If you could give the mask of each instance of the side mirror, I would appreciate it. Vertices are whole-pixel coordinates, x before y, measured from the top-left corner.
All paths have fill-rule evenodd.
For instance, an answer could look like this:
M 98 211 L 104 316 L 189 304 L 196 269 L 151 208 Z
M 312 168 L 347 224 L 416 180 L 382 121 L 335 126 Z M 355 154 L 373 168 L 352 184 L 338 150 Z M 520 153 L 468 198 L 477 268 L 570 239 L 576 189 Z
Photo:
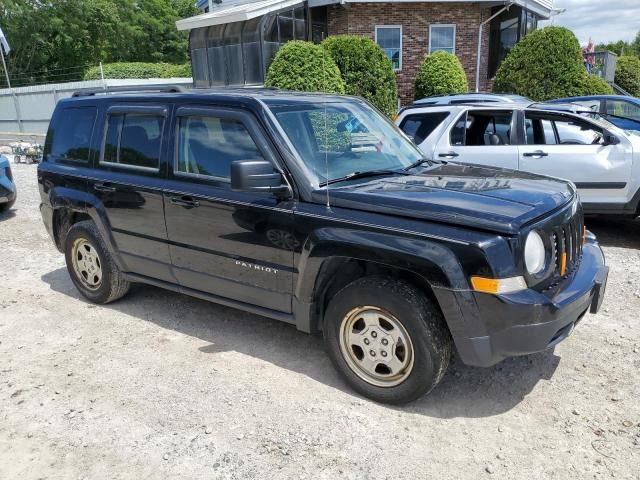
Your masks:
M 606 129 L 603 134 L 603 145 L 606 146 L 612 145 L 616 145 L 620 143 L 620 139 L 615 135 Z
M 276 171 L 271 163 L 265 160 L 239 160 L 231 162 L 231 188 L 235 191 L 260 192 L 281 192 L 288 191 L 289 187 L 284 182 L 281 173 Z

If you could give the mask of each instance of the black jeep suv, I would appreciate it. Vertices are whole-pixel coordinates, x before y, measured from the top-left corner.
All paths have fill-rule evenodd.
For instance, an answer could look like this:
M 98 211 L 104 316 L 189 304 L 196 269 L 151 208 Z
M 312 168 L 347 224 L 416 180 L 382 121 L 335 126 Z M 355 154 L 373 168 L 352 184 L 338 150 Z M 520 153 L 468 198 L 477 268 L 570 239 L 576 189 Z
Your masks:
M 108 303 L 126 294 L 132 281 L 155 285 L 290 323 L 305 333 L 323 332 L 329 354 L 339 372 L 356 391 L 377 401 L 395 403 L 411 401 L 431 390 L 445 373 L 454 347 L 465 364 L 488 367 L 507 357 L 546 350 L 566 338 L 586 313 L 599 311 L 608 272 L 600 246 L 584 227 L 582 209 L 572 183 L 530 174 L 429 160 L 386 118 L 360 98 L 259 90 L 204 91 L 106 95 L 85 91 L 59 103 L 52 118 L 38 175 L 43 220 L 58 249 L 65 254 L 69 274 L 80 292 L 93 303 Z

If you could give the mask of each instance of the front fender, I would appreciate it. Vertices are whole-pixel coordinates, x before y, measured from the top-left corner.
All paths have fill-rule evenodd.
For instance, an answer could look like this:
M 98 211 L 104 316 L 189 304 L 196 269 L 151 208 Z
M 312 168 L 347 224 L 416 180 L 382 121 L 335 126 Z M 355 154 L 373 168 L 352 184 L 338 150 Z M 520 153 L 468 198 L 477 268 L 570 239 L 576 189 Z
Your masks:
M 307 238 L 303 245 L 298 264 L 299 275 L 294 295 L 300 300 L 307 302 L 313 301 L 317 278 L 324 262 L 331 258 L 339 257 L 378 263 L 390 268 L 406 270 L 421 276 L 431 285 L 452 288 L 466 288 L 467 280 L 455 252 L 444 243 L 432 239 L 403 237 L 387 233 L 340 228 L 327 227 L 315 230 Z

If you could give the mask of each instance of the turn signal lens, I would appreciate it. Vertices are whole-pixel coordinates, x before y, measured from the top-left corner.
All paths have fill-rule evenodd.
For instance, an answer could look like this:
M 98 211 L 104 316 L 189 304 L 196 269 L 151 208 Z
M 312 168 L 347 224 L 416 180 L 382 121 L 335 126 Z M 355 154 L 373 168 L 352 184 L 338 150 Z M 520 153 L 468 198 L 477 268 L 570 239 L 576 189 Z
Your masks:
M 582 243 L 583 247 L 586 242 L 586 238 L 587 232 L 586 226 L 583 226 Z
M 478 292 L 493 294 L 503 294 L 510 293 L 527 289 L 527 285 L 525 279 L 522 277 L 515 277 L 500 279 L 495 279 L 473 276 L 471 279 L 471 284 L 474 290 Z

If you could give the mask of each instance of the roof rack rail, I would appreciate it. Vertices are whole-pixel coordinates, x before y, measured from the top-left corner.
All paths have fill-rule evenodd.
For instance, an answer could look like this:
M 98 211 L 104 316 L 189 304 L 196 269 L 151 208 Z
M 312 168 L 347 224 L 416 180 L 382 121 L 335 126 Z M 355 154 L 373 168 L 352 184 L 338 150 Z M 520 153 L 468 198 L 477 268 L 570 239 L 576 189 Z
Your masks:
M 183 86 L 175 84 L 163 84 L 157 85 L 142 85 L 120 86 L 116 86 L 101 88 L 89 88 L 76 91 L 72 94 L 72 97 L 78 97 L 93 96 L 101 94 L 120 93 L 150 92 L 167 93 L 181 93 L 189 90 Z

